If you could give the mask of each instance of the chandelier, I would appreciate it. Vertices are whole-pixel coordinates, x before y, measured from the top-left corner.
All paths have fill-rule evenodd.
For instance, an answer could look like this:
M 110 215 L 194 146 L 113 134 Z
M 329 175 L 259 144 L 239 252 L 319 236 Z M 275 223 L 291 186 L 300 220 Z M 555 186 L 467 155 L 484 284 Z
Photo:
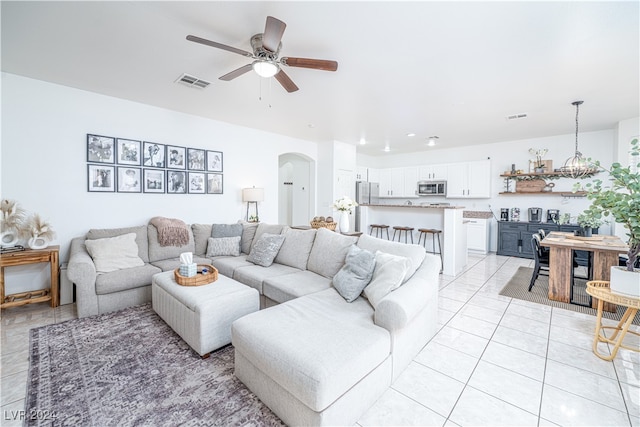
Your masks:
M 561 168 L 561 172 L 563 176 L 576 179 L 582 178 L 593 173 L 592 169 L 588 167 L 588 163 L 586 159 L 582 157 L 582 153 L 578 150 L 578 122 L 579 106 L 585 101 L 576 101 L 571 103 L 576 107 L 576 117 L 575 121 L 576 125 L 575 138 L 575 154 L 566 160 L 564 164 Z

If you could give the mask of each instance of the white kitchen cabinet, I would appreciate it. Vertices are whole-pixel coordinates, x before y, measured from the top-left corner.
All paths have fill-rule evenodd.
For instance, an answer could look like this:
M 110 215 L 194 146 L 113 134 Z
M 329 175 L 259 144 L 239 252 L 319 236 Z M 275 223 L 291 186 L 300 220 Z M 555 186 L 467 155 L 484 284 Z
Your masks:
M 368 181 L 368 169 L 365 167 L 358 166 L 355 170 L 355 181 Z
M 465 218 L 464 220 L 467 226 L 467 250 L 474 251 L 484 254 L 488 253 L 490 230 L 490 219 L 474 218 Z
M 408 198 L 410 197 L 417 198 L 416 190 L 417 176 L 417 167 L 408 167 L 406 168 L 392 168 L 380 169 L 379 177 L 380 189 L 380 198 Z
M 418 177 L 420 181 L 439 180 L 447 180 L 448 175 L 447 164 L 441 164 L 439 165 L 428 165 L 419 167 L 418 173 Z
M 378 169 L 372 168 L 368 168 L 368 181 L 371 182 L 379 183 L 380 181 L 380 170 Z
M 486 160 L 448 164 L 447 194 L 447 198 L 491 198 L 491 179 L 490 160 Z

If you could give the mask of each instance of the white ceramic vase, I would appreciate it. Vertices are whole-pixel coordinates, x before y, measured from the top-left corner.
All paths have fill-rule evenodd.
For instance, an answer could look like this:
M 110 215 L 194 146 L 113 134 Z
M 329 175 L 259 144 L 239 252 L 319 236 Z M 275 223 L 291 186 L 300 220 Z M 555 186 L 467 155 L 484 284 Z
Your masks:
M 640 269 L 637 269 L 633 272 L 627 270 L 626 267 L 612 266 L 610 272 L 610 288 L 612 293 L 639 298 L 640 296 Z
M 28 246 L 32 249 L 42 249 L 47 247 L 49 242 L 48 241 L 48 240 L 42 237 L 36 236 L 32 236 L 28 241 Z
M 345 233 L 349 232 L 350 226 L 349 212 L 347 211 L 340 211 L 339 226 L 339 230 L 341 233 Z
M 6 230 L 0 234 L 0 239 L 2 248 L 3 247 L 11 247 L 16 245 L 19 240 L 19 237 L 17 231 L 13 230 Z

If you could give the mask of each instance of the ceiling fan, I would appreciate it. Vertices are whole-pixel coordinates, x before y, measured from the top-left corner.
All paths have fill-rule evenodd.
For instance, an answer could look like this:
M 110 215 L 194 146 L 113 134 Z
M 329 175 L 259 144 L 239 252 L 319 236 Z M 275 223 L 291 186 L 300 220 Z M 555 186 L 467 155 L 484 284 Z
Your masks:
M 286 57 L 278 58 L 282 46 L 281 39 L 286 27 L 286 23 L 267 15 L 264 33 L 260 33 L 251 37 L 250 42 L 254 52 L 250 52 L 188 34 L 186 39 L 190 41 L 221 49 L 245 56 L 254 60 L 251 64 L 247 64 L 220 77 L 219 80 L 230 81 L 252 70 L 262 77 L 270 77 L 274 76 L 287 92 L 293 92 L 299 89 L 281 67 L 283 65 L 293 67 L 307 68 L 328 71 L 336 71 L 338 66 L 337 61 L 304 58 Z

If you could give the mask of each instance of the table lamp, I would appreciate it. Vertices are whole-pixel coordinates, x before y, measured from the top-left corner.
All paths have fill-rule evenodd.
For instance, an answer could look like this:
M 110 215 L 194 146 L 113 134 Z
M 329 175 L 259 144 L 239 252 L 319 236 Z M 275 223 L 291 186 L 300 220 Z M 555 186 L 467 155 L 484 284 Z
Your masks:
M 264 188 L 254 188 L 246 188 L 242 189 L 242 201 L 247 203 L 247 221 L 252 222 L 259 222 L 258 209 L 258 202 L 263 201 L 264 199 Z M 255 204 L 255 221 L 251 221 L 249 215 L 249 207 L 251 203 Z

